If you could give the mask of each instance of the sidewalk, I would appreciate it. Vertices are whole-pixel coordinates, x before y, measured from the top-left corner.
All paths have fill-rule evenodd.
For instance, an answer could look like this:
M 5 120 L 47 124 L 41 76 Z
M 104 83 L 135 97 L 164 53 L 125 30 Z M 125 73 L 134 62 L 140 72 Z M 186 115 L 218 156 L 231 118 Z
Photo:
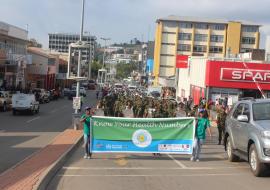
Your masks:
M 74 146 L 82 136 L 82 131 L 79 130 L 77 131 L 71 129 L 67 129 L 53 140 L 51 144 L 47 145 L 46 147 L 35 153 L 10 169 L 0 175 L 0 190 L 30 190 L 34 189 L 37 184 L 46 173 L 48 168 L 64 154 Z

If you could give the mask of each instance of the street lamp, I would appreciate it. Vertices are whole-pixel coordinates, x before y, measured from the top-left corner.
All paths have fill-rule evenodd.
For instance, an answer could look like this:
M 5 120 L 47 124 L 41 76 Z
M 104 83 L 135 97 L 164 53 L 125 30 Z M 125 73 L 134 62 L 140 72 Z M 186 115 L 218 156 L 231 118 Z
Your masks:
M 104 46 L 103 60 L 103 69 L 105 65 L 105 57 L 106 49 L 106 45 L 107 43 L 106 42 L 112 39 L 108 38 L 104 38 L 102 37 L 99 39 L 103 40 L 105 45 Z
M 101 85 L 106 82 L 106 72 L 107 72 L 105 68 L 105 61 L 106 45 L 108 40 L 109 42 L 110 38 L 103 38 L 103 37 L 99 39 L 103 40 L 105 45 L 104 46 L 103 60 L 103 64 L 102 69 L 99 70 L 98 75 L 98 82 L 99 80 Z

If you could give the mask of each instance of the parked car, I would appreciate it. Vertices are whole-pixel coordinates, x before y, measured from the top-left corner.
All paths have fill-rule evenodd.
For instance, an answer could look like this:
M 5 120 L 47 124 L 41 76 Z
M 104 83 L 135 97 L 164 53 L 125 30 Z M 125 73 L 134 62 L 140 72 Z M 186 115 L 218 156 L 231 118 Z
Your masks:
M 232 162 L 237 161 L 241 158 L 249 162 L 250 167 L 252 172 L 255 176 L 263 176 L 267 170 L 270 171 L 270 99 L 262 99 L 258 100 L 252 99 L 254 100 L 243 100 L 236 103 L 233 108 L 228 115 L 226 119 L 226 125 L 224 141 L 226 152 L 227 150 L 228 160 Z
M 69 95 L 68 93 L 68 98 L 69 100 L 73 100 L 73 97 L 76 97 L 76 90 L 70 90 Z
M 84 89 L 84 87 L 80 87 L 80 94 L 84 96 L 85 98 L 87 94 L 85 87 Z
M 39 101 L 39 103 L 46 103 L 50 102 L 50 97 L 48 96 L 50 96 L 48 92 L 44 89 L 41 89 L 37 88 L 33 90 L 33 92 L 35 95 L 37 101 Z
M 56 89 L 53 89 L 48 92 L 49 94 L 50 101 L 51 100 L 58 100 L 58 99 L 60 96 L 60 91 Z
M 63 94 L 64 96 L 68 96 L 70 92 L 70 89 L 68 88 L 64 88 L 63 90 Z
M 36 99 L 34 94 L 29 94 L 17 93 L 19 94 L 14 94 L 12 97 L 12 105 L 13 115 L 15 115 L 19 112 L 26 111 L 28 111 L 32 114 L 39 113 L 39 103 Z
M 10 96 L 9 92 L 5 91 L 0 91 L 0 109 L 4 112 L 6 112 L 11 106 L 12 101 L 11 98 L 11 94 Z

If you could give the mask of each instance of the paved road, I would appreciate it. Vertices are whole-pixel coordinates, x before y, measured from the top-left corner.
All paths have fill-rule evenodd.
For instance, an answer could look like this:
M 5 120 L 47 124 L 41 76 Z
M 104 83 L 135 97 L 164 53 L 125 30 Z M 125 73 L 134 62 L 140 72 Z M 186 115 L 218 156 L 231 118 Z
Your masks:
M 226 160 L 226 156 L 222 146 L 214 144 L 212 139 L 209 144 L 204 145 L 202 157 L 200 162 L 193 162 L 189 161 L 189 156 L 173 155 L 162 155 L 162 157 L 153 157 L 152 155 L 138 154 L 94 154 L 92 160 L 86 160 L 82 158 L 84 149 L 80 147 L 56 175 L 47 188 L 49 190 L 81 190 L 85 189 L 98 190 L 150 190 L 192 190 L 196 189 L 203 190 L 240 190 L 252 190 L 256 189 L 261 190 L 268 190 L 270 186 L 270 182 L 269 177 L 263 178 L 257 178 L 252 175 L 246 162 L 231 163 Z
M 47 104 L 42 104 L 40 109 L 40 113 L 34 116 L 30 115 L 21 115 L 13 116 L 12 112 L 0 113 L 0 157 L 0 173 L 1 173 L 11 167 L 15 164 L 32 154 L 36 151 L 50 143 L 57 135 L 66 129 L 71 127 L 72 119 L 71 115 L 73 111 L 72 106 L 72 101 L 66 99 L 60 99 L 57 101 L 53 101 Z M 87 103 L 91 104 L 95 103 L 94 93 L 89 91 L 86 99 Z

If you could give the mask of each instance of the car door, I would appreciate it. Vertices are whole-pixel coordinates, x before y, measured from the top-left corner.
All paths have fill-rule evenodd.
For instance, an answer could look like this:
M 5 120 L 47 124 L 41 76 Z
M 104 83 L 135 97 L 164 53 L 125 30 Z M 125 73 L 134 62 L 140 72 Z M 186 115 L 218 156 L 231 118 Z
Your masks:
M 237 117 L 242 114 L 244 104 L 242 103 L 238 104 L 232 115 L 230 123 L 231 132 L 233 143 L 236 146 L 233 148 L 239 149 L 240 146 L 239 141 L 239 137 L 241 136 L 239 128 L 240 126 L 238 120 L 237 122 Z
M 239 149 L 244 152 L 247 152 L 247 148 L 249 137 L 249 128 L 251 127 L 250 118 L 250 105 L 248 104 L 243 104 L 243 108 L 241 116 L 242 115 L 246 115 L 248 117 L 249 121 L 247 122 L 241 122 L 237 121 L 238 123 L 239 140 Z

